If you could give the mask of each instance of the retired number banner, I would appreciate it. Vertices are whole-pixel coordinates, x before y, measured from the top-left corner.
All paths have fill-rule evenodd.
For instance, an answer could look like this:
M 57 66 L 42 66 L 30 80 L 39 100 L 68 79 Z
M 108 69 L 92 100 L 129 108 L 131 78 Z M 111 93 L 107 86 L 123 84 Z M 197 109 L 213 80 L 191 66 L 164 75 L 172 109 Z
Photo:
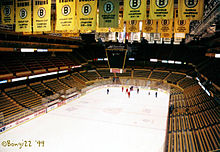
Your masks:
M 133 20 L 129 21 L 126 21 L 126 32 L 139 32 L 139 21 Z
M 173 23 L 173 19 L 168 19 L 170 20 L 158 20 L 158 33 L 161 33 L 161 38 L 172 38 L 173 30 L 172 32 L 173 25 L 172 27 Z
M 150 0 L 150 14 L 149 18 L 152 19 L 171 19 L 173 18 L 174 4 L 174 0 Z
M 111 32 L 123 32 L 124 28 L 124 23 L 123 18 L 119 16 L 118 23 L 118 28 L 111 28 Z
M 117 0 L 99 0 L 99 27 L 106 27 L 110 28 L 108 27 L 116 28 L 118 27 L 118 23 L 119 7 L 119 1 Z
M 14 0 L 2 0 L 1 4 L 2 24 L 14 24 Z
M 149 10 L 147 10 L 147 20 L 143 20 L 142 23 L 143 23 L 142 26 L 142 32 L 147 33 L 156 33 L 157 21 L 158 20 L 155 20 L 149 19 Z
M 33 32 L 42 32 L 51 31 L 51 0 L 34 0 L 33 3 Z
M 91 30 L 96 30 L 96 26 L 97 10 L 97 0 L 77 0 L 77 21 L 79 30 L 84 30 L 82 31 Z
M 32 32 L 32 20 L 31 22 L 32 17 L 31 12 L 32 14 L 31 9 L 31 0 L 16 0 L 16 26 L 15 31 L 18 32 Z
M 201 20 L 203 17 L 204 1 L 205 0 L 178 0 L 178 8 L 179 12 L 178 10 L 179 18 L 181 20 L 188 20 L 186 19 L 195 20 Z
M 190 20 L 179 20 L 178 17 L 178 10 L 175 10 L 174 26 L 174 33 L 189 33 Z
M 125 21 L 134 20 L 145 20 L 146 18 L 146 6 L 147 1 L 145 0 L 124 0 L 124 5 L 123 18 Z
M 58 31 L 70 31 L 74 30 L 75 24 L 76 24 L 75 17 L 75 0 L 56 0 L 56 25 L 55 30 Z

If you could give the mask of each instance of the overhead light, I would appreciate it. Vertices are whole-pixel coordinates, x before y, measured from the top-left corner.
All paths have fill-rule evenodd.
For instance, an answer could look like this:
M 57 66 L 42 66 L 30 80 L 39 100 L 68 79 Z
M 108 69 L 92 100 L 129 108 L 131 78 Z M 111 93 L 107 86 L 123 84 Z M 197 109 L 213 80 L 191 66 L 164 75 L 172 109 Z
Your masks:
M 172 60 L 168 60 L 169 65 L 170 64 L 174 64 L 174 61 Z
M 5 83 L 7 83 L 7 80 L 2 80 L 1 82 L 0 80 L 0 84 Z
M 129 58 L 130 61 L 134 61 L 136 59 L 134 58 Z
M 33 48 L 21 48 L 21 52 L 34 52 L 36 50 Z
M 69 71 L 67 70 L 62 70 L 64 71 L 60 71 L 57 73 L 64 73 Z
M 104 58 L 104 61 L 108 61 L 108 59 L 106 58 Z
M 20 81 L 25 80 L 28 78 L 26 77 L 19 77 L 21 78 L 16 78 L 12 79 L 12 82 Z
M 48 52 L 48 49 L 37 49 L 37 52 Z
M 103 61 L 103 58 L 98 58 L 97 61 Z
M 175 64 L 182 64 L 182 62 L 180 61 L 175 61 Z
M 166 60 L 162 60 L 162 63 L 168 63 L 168 61 Z
M 158 59 L 150 59 L 150 62 L 158 62 Z
M 215 54 L 215 58 L 220 58 L 220 54 Z

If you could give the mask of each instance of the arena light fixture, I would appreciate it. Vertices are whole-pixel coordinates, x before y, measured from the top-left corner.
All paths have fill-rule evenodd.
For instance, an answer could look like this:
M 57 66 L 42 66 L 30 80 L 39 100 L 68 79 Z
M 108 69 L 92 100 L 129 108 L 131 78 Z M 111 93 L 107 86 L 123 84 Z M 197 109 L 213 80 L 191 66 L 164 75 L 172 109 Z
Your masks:
M 0 80 L 0 84 L 7 83 L 7 80 L 2 80 L 1 82 Z
M 167 60 L 163 60 L 160 62 L 164 63 L 168 63 L 168 61 Z
M 34 52 L 36 50 L 33 48 L 21 48 L 21 52 Z
M 21 78 L 16 78 L 12 79 L 12 82 L 20 81 L 25 80 L 28 78 L 26 77 L 19 77 Z
M 180 61 L 175 61 L 175 64 L 182 64 L 182 62 Z
M 68 72 L 68 70 L 64 70 L 62 71 L 58 71 L 58 73 L 63 73 Z
M 58 73 L 59 72 L 51 72 L 49 73 L 41 74 L 30 76 L 29 75 L 29 79 L 31 79 L 41 77 L 52 75 L 54 75 Z
M 37 49 L 37 52 L 48 52 L 48 49 Z
M 215 58 L 220 58 L 220 54 L 215 54 Z
M 170 64 L 174 64 L 174 61 L 172 60 L 168 60 L 169 65 Z
M 158 62 L 158 59 L 150 59 L 150 62 Z
M 134 58 L 129 58 L 130 61 L 134 61 L 136 59 Z

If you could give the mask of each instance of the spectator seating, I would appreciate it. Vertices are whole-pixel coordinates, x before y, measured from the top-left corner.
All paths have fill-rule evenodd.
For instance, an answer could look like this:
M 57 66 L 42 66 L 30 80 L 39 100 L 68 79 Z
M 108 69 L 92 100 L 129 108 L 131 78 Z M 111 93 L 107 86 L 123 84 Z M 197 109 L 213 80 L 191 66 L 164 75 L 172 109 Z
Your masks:
M 71 88 L 69 87 L 63 83 L 62 83 L 56 78 L 53 79 L 45 80 L 42 82 L 48 87 L 54 91 L 57 92 L 67 90 Z
M 0 119 L 0 128 L 2 123 L 2 125 L 4 124 L 8 124 L 6 123 L 10 122 L 11 117 L 16 116 L 18 114 L 23 112 L 27 110 L 28 109 L 26 109 L 15 102 L 11 99 L 3 92 L 1 92 L 0 95 L 0 113 L 4 114 L 3 115 L 3 117 L 4 121 Z
M 109 69 L 102 68 L 98 68 L 97 70 L 100 75 L 104 78 L 107 78 L 114 77 L 114 73 L 110 73 Z
M 140 70 L 142 69 L 138 70 L 140 69 L 135 69 L 134 72 L 134 77 L 139 77 L 148 78 L 149 74 L 150 76 L 151 71 L 147 70 Z
M 32 91 L 32 89 L 26 85 L 21 85 L 21 86 L 5 89 L 6 94 L 14 100 L 18 104 L 25 108 L 35 110 L 39 110 L 43 108 L 42 105 L 42 97 L 36 93 Z
M 173 83 L 177 83 L 177 82 L 185 77 L 185 74 L 181 74 L 171 73 L 166 79 L 167 81 Z
M 220 117 L 219 112 L 220 108 L 219 104 L 217 104 L 215 100 L 210 97 L 198 86 L 192 86 L 194 87 L 189 87 L 186 91 L 177 93 L 172 93 L 170 96 L 170 106 L 173 106 L 173 111 L 169 113 L 168 136 L 168 152 L 178 151 L 183 152 L 188 152 L 194 151 L 192 152 L 203 151 L 211 151 L 220 148 L 219 137 L 220 137 L 219 132 L 220 132 L 219 125 Z
M 169 73 L 170 72 L 157 71 L 153 71 L 151 75 L 150 74 L 150 79 L 154 79 L 163 80 Z
M 89 71 L 80 73 L 83 77 L 90 81 L 93 81 L 97 79 L 98 77 L 99 79 L 99 76 L 96 72 L 96 70 L 91 70 L 93 71 Z
M 34 82 L 36 83 L 31 83 L 30 86 L 31 88 L 43 97 L 46 97 L 47 96 L 44 91 L 46 90 L 50 90 L 51 92 L 51 89 L 50 89 L 40 82 Z

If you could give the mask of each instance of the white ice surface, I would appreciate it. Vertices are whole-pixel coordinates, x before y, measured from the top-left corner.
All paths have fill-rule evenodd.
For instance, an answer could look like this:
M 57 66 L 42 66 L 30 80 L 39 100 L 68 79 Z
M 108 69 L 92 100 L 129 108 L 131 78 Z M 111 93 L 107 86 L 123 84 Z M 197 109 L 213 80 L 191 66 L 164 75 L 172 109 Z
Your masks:
M 156 98 L 154 93 L 152 90 L 150 96 L 148 95 L 148 91 L 140 89 L 139 95 L 136 91 L 131 92 L 131 99 L 128 98 L 127 94 L 121 92 L 121 88 L 110 88 L 110 94 L 106 95 L 106 88 L 96 90 L 84 96 L 50 112 L 21 125 L 0 135 L 0 152 L 158 152 L 162 149 L 165 139 L 166 122 L 168 110 L 169 95 L 164 93 L 158 93 L 158 98 Z M 25 145 L 19 149 L 19 146 L 3 146 L 8 140 L 11 143 L 24 143 Z M 40 145 L 37 144 L 37 141 L 42 141 Z M 28 147 L 30 143 L 32 147 Z

